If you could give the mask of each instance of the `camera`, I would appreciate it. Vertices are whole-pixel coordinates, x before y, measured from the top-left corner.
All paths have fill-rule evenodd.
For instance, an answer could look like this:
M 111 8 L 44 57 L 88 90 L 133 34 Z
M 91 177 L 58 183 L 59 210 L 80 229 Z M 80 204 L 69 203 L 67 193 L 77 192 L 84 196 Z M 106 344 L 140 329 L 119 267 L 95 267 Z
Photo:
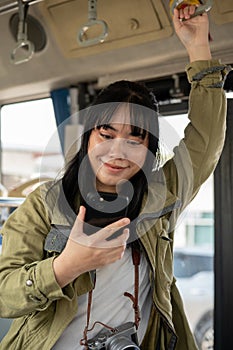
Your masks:
M 89 340 L 88 341 L 88 349 L 91 350 L 140 350 L 139 346 L 138 341 L 135 325 L 133 322 L 128 322 L 124 324 L 117 327 L 112 331 L 107 329 L 102 331 L 95 337 Z

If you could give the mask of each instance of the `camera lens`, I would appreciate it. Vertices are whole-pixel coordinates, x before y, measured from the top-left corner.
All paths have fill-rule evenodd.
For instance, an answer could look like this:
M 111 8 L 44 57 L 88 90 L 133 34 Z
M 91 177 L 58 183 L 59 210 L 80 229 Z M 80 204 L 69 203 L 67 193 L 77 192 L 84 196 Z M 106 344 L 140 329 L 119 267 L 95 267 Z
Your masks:
M 107 346 L 107 350 L 140 350 L 140 348 L 128 338 L 124 336 L 118 336 L 114 338 L 110 341 L 108 348 Z

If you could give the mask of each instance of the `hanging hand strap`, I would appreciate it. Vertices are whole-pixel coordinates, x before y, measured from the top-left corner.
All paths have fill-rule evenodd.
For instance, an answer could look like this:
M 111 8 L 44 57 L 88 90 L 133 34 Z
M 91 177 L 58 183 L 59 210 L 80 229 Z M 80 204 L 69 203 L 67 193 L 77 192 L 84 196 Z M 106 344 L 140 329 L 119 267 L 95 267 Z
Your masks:
M 14 64 L 20 64 L 29 61 L 32 57 L 34 53 L 35 49 L 35 48 L 34 44 L 30 41 L 28 40 L 27 33 L 27 24 L 26 19 L 29 5 L 28 3 L 24 3 L 22 0 L 18 0 L 19 12 L 19 20 L 18 27 L 17 42 L 16 46 L 13 50 L 11 54 L 11 62 Z
M 108 34 L 108 27 L 107 23 L 103 20 L 97 19 L 97 0 L 88 0 L 88 22 L 83 25 L 78 34 L 78 39 L 77 37 L 78 43 L 82 46 L 89 46 L 94 45 L 99 43 L 103 43 Z M 87 33 L 89 29 L 93 29 L 93 27 L 100 27 L 101 31 L 100 35 L 97 36 L 93 38 L 89 38 L 88 40 Z

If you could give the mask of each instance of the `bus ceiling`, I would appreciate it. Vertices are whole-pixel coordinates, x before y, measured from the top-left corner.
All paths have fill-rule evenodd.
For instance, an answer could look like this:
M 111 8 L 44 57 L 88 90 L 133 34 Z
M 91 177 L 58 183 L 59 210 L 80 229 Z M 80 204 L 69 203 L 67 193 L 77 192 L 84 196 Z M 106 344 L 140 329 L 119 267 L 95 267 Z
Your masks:
M 48 96 L 51 90 L 83 83 L 94 83 L 96 88 L 100 88 L 115 80 L 121 79 L 142 80 L 155 80 L 177 74 L 183 73 L 185 64 L 189 62 L 186 53 L 173 31 L 169 0 L 121 0 L 115 1 L 109 0 L 38 0 L 0 0 L 0 27 L 1 39 L 0 62 L 0 104 Z M 233 47 L 232 43 L 233 21 L 233 0 L 215 0 L 209 13 L 210 19 L 211 46 L 214 58 L 220 57 L 223 63 L 233 64 Z

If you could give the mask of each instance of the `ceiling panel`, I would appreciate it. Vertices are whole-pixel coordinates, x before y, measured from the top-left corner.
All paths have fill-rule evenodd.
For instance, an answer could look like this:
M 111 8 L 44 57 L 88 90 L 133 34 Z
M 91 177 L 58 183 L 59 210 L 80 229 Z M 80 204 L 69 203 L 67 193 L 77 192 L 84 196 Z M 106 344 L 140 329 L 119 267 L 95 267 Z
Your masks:
M 230 22 L 233 22 L 233 1 L 231 0 L 215 0 L 214 3 L 214 5 L 211 11 L 211 15 L 215 23 L 216 22 L 218 24 L 222 24 Z
M 105 21 L 109 28 L 109 32 L 105 41 L 102 44 L 86 47 L 81 46 L 77 41 L 77 36 L 80 29 L 88 20 L 87 0 L 45 0 L 41 5 L 41 9 L 51 28 L 61 49 L 65 56 L 70 57 L 77 57 L 91 55 L 102 52 L 135 45 L 164 38 L 172 35 L 173 31 L 170 20 L 160 0 L 153 1 L 149 0 L 121 0 L 115 1 L 103 0 L 97 1 L 97 18 Z M 89 39 L 100 35 L 100 25 L 93 26 L 87 32 L 87 37 L 89 34 Z

